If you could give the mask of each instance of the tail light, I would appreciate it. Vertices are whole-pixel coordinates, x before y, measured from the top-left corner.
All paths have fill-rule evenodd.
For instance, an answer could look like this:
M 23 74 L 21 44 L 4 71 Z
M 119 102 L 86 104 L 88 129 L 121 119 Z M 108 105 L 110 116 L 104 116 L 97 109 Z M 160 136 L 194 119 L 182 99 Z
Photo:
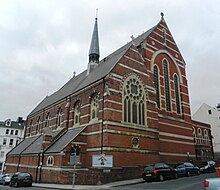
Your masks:
M 204 181 L 204 187 L 207 188 L 209 187 L 209 181 Z
M 153 173 L 156 174 L 158 173 L 158 170 L 154 170 Z

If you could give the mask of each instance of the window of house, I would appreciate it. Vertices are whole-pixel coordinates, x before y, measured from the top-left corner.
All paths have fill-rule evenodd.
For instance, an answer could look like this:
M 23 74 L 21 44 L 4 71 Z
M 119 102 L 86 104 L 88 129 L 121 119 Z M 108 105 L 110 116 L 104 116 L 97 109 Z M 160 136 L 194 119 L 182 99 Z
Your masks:
M 54 157 L 52 156 L 48 156 L 47 161 L 47 166 L 53 166 L 54 164 Z
M 18 130 L 15 130 L 15 135 L 18 135 Z
M 6 134 L 9 134 L 9 129 L 6 129 Z
M 98 115 L 99 105 L 99 101 L 98 94 L 96 94 L 92 97 L 91 102 L 90 118 L 91 120 L 96 119 L 98 119 Z
M 74 109 L 74 124 L 79 124 L 80 122 L 80 103 L 78 100 L 75 104 Z
M 9 145 L 12 146 L 13 145 L 13 141 L 15 140 L 11 139 L 10 140 Z
M 0 153 L 0 157 L 4 157 L 5 153 L 6 152 L 2 151 Z
M 169 75 L 168 68 L 168 64 L 167 60 L 164 60 L 163 63 L 164 78 L 165 88 L 165 93 L 166 105 L 166 109 L 167 111 L 171 111 L 171 106 L 170 91 L 170 84 Z
M 5 137 L 3 140 L 3 145 L 6 145 L 7 141 L 7 139 Z
M 125 81 L 123 87 L 123 117 L 124 122 L 132 123 L 141 125 L 145 125 L 145 95 L 143 85 L 142 85 L 140 80 L 134 75 L 130 75 Z
M 156 99 L 157 107 L 160 108 L 160 90 L 159 77 L 159 73 L 158 68 L 155 64 L 154 69 L 154 84 L 156 91 Z
M 180 99 L 180 95 L 179 84 L 179 80 L 177 75 L 175 73 L 174 78 L 174 84 L 175 92 L 176 106 L 176 111 L 179 115 L 181 111 Z
M 62 114 L 62 110 L 63 109 L 59 108 L 57 116 L 57 127 L 60 127 L 61 126 L 62 116 L 63 112 Z
M 14 132 L 14 130 L 11 130 L 10 133 L 12 136 Z
M 208 114 L 211 115 L 212 114 L 212 110 L 208 110 Z

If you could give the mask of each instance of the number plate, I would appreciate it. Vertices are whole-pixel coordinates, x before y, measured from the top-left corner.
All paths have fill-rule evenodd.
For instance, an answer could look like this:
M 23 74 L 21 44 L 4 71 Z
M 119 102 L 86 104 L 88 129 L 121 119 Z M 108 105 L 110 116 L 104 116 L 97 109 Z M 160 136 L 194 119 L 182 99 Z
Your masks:
M 152 176 L 152 174 L 146 174 L 146 176 Z

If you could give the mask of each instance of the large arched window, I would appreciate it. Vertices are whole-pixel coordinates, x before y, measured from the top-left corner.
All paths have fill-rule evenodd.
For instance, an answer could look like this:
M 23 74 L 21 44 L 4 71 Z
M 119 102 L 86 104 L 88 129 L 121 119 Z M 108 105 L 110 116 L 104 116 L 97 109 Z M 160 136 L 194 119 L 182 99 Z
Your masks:
M 155 64 L 154 69 L 154 84 L 156 91 L 156 97 L 157 107 L 160 108 L 160 88 L 159 77 L 159 73 L 158 68 Z
M 124 122 L 133 123 L 143 125 L 145 125 L 145 95 L 143 86 L 140 81 L 135 75 L 130 75 L 125 81 L 123 87 L 123 118 Z
M 80 123 L 80 103 L 81 102 L 77 101 L 74 106 L 74 123 L 75 125 Z
M 165 92 L 166 106 L 166 110 L 168 111 L 171 111 L 171 106 L 170 91 L 170 85 L 169 70 L 168 63 L 166 59 L 164 59 L 163 62 L 163 68 L 164 76 Z
M 174 86 L 175 90 L 174 88 L 175 92 L 176 106 L 176 111 L 179 115 L 181 113 L 180 98 L 179 82 L 179 79 L 177 75 L 175 73 L 174 78 Z
M 90 115 L 90 120 L 98 119 L 98 115 L 99 101 L 98 94 L 97 94 L 93 95 L 93 96 L 91 100 L 91 104 Z

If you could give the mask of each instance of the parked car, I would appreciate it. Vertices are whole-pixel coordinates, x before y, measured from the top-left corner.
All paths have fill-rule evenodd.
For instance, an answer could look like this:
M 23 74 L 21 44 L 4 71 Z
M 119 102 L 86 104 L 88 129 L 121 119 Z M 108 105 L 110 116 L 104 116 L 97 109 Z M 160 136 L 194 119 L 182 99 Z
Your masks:
M 199 167 L 193 165 L 193 164 L 189 162 L 185 162 L 183 163 L 182 163 L 176 166 L 175 169 L 176 169 L 179 176 L 188 176 L 188 177 L 192 175 L 200 175 L 200 171 Z
M 204 190 L 220 190 L 220 177 L 216 178 L 211 178 L 205 179 L 204 184 Z
M 12 177 L 10 182 L 10 186 L 18 187 L 19 186 L 32 186 L 33 179 L 31 174 L 29 173 L 23 172 L 25 173 L 20 172 L 19 173 L 15 173 Z
M 0 174 L 0 184 L 3 184 L 5 174 L 4 176 L 4 174 Z
M 148 182 L 155 181 L 163 181 L 167 179 L 179 178 L 178 177 L 177 171 L 166 164 L 164 163 L 157 163 L 155 164 L 146 166 L 143 171 L 142 176 L 143 179 Z
M 3 177 L 3 183 L 2 181 L 3 185 L 8 185 L 10 183 L 11 179 L 11 177 L 14 175 L 12 174 L 5 174 Z
M 207 161 L 207 163 L 206 161 L 202 167 L 200 167 L 200 172 L 203 173 L 208 173 L 215 172 L 215 162 L 213 161 Z

